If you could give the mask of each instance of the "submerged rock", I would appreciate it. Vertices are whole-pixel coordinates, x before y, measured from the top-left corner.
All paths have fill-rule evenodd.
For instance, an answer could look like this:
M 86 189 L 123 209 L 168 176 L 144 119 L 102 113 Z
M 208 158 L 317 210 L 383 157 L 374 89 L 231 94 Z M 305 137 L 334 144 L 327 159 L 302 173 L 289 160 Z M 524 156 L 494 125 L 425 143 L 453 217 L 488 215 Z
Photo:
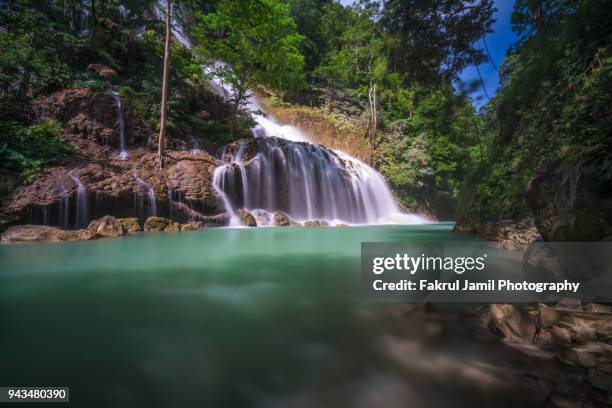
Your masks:
M 87 229 L 96 236 L 101 237 L 116 237 L 125 235 L 126 233 L 121 221 L 112 216 L 107 215 L 99 219 L 91 221 Z
M 180 224 L 170 220 L 162 217 L 153 216 L 147 218 L 144 224 L 144 231 L 147 232 L 175 231 L 180 231 Z
M 126 233 L 131 234 L 129 233 L 134 233 L 142 231 L 142 229 L 137 218 L 121 218 L 123 219 L 118 219 Z
M 256 227 L 257 223 L 255 218 L 251 213 L 247 211 L 243 208 L 239 208 L 237 212 L 242 224 L 243 225 L 249 227 Z
M 308 220 L 310 221 L 305 221 L 303 224 L 304 227 L 315 227 L 328 226 L 330 225 L 329 222 L 328 222 L 324 220 Z
M 1 243 L 44 243 L 42 242 L 50 243 L 89 240 L 96 237 L 90 230 L 64 230 L 54 227 L 38 225 L 20 225 L 8 228 L 1 236 Z
M 275 213 L 274 212 L 273 221 L 273 225 L 276 226 L 290 226 L 291 224 L 289 217 L 284 213 L 279 211 Z

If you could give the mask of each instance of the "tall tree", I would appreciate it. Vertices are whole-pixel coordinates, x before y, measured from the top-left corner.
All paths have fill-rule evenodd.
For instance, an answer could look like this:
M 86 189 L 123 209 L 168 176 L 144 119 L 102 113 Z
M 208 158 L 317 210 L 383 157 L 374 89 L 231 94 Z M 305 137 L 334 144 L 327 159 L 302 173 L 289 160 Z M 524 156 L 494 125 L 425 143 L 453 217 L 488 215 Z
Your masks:
M 171 36 L 171 0 L 166 0 L 165 31 L 164 61 L 163 65 L 162 86 L 161 108 L 160 117 L 160 128 L 158 142 L 158 164 L 160 168 L 163 166 L 163 145 L 166 127 L 167 111 L 169 64 Z
M 213 63 L 213 74 L 222 77 L 232 91 L 229 97 L 234 107 L 234 114 L 237 115 L 248 99 L 248 90 L 257 85 L 264 85 L 282 93 L 296 91 L 304 85 L 304 77 L 303 72 L 304 58 L 299 49 L 302 37 L 297 33 L 295 23 L 289 14 L 288 7 L 279 0 L 221 0 L 213 13 L 201 14 L 196 34 L 200 45 L 199 52 Z
M 385 0 L 381 21 L 382 27 L 397 40 L 397 44 L 389 50 L 392 64 L 397 71 L 402 73 L 406 83 L 414 82 L 431 83 L 438 82 L 440 78 L 450 80 L 467 65 L 480 63 L 484 58 L 482 51 L 472 46 L 476 41 L 489 31 L 493 20 L 492 15 L 494 10 L 491 0 Z

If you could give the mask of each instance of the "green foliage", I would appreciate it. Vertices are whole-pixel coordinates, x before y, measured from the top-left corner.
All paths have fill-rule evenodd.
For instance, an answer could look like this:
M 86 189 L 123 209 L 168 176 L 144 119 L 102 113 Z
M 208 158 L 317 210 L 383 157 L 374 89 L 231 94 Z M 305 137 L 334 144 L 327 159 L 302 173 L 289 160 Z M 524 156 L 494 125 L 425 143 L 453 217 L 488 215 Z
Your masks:
M 225 82 L 231 85 L 234 91 L 232 98 L 236 107 L 243 105 L 247 97 L 247 90 L 257 85 L 264 85 L 281 92 L 295 92 L 303 87 L 303 72 L 304 58 L 298 49 L 303 38 L 296 31 L 295 24 L 286 5 L 277 0 L 257 0 L 249 1 L 221 0 L 213 13 L 199 13 L 200 24 L 196 34 L 201 46 L 198 51 L 211 61 L 222 61 L 230 66 L 217 63 L 213 73 L 223 78 Z
M 445 191 L 453 197 L 457 197 L 463 186 L 463 180 L 479 160 L 482 148 L 479 143 L 480 119 L 474 113 L 470 103 L 465 97 L 455 94 L 451 87 L 431 90 L 427 88 L 414 89 L 408 96 L 408 106 L 415 106 L 408 113 L 408 118 L 394 122 L 389 131 L 380 133 L 379 140 L 377 163 L 382 172 L 386 175 L 392 187 L 404 204 L 408 205 L 416 199 L 433 191 Z
M 68 88 L 88 88 L 95 91 L 102 91 L 108 88 L 108 84 L 104 81 L 99 79 L 75 79 L 68 84 Z
M 612 16 L 609 4 L 602 0 L 587 0 L 579 2 L 559 0 L 536 2 L 541 8 L 528 9 L 528 2 L 517 1 L 513 18 L 516 30 L 527 34 L 508 56 L 502 66 L 503 88 L 487 107 L 489 127 L 486 134 L 490 147 L 482 164 L 470 175 L 462 203 L 463 211 L 467 217 L 494 218 L 528 214 L 524 194 L 529 181 L 538 171 L 560 160 L 572 159 L 610 148 L 612 129 L 612 33 L 609 22 Z M 606 172 L 607 163 L 602 163 L 602 172 Z
M 3 167 L 20 171 L 25 180 L 32 181 L 41 169 L 46 165 L 60 162 L 66 159 L 68 155 L 74 152 L 70 145 L 60 136 L 60 126 L 57 121 L 51 120 L 46 122 L 36 123 L 26 127 L 16 122 L 3 122 L 0 128 L 0 158 Z
M 21 2 L 12 2 L 12 7 L 0 7 L 0 53 L 2 57 L 0 61 L 0 94 L 4 97 L 25 97 L 27 93 L 35 94 L 61 88 L 66 82 L 70 75 L 70 58 L 73 54 L 76 38 L 68 34 L 57 31 L 56 26 L 47 16 L 36 9 L 24 6 Z
M 437 83 L 442 79 L 453 79 L 458 72 L 467 65 L 481 62 L 483 58 L 482 52 L 474 47 L 474 43 L 486 33 L 493 21 L 492 17 L 493 11 L 492 0 L 480 0 L 468 2 L 461 0 L 385 0 L 381 21 L 382 26 L 392 35 L 396 43 L 390 50 L 390 63 L 402 76 L 406 83 L 410 84 L 416 81 L 422 83 Z

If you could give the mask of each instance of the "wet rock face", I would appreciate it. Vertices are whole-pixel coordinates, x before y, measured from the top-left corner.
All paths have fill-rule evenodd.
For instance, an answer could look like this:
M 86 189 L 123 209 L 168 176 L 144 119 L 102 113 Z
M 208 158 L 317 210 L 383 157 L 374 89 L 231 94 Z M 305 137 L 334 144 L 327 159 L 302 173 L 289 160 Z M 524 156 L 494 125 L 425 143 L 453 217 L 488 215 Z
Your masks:
M 526 199 L 533 211 L 535 224 L 545 241 L 585 241 L 590 242 L 604 240 L 612 237 L 612 182 L 600 172 L 601 163 L 609 161 L 611 157 L 594 157 L 587 160 L 561 162 L 554 165 L 531 180 L 526 193 Z
M 1 243 L 40 243 L 44 242 L 49 243 L 89 240 L 95 238 L 94 234 L 87 230 L 78 230 L 68 231 L 53 227 L 38 225 L 17 225 L 9 228 L 1 235 Z
M 119 146 L 119 128 L 117 122 L 118 108 L 114 99 L 108 92 L 99 92 L 84 88 L 78 88 L 59 91 L 43 99 L 36 101 L 34 108 L 36 116 L 43 120 L 55 119 L 61 122 L 65 130 L 70 134 L 77 135 L 81 138 L 108 145 Z M 123 106 L 123 113 L 126 125 L 126 136 L 128 144 L 145 143 L 147 138 L 147 128 L 143 121 L 131 110 Z
M 76 223 L 78 206 L 87 209 L 88 221 L 107 215 L 123 218 L 137 217 L 141 225 L 147 216 L 164 215 L 183 223 L 195 219 L 211 225 L 223 224 L 223 219 L 211 219 L 205 215 L 218 215 L 223 209 L 217 202 L 216 195 L 212 182 L 212 174 L 217 162 L 213 157 L 204 152 L 196 153 L 168 151 L 168 163 L 160 172 L 156 164 L 156 155 L 143 149 L 133 149 L 128 160 L 117 160 L 114 154 L 104 160 L 78 163 L 70 167 L 56 167 L 48 169 L 33 183 L 15 190 L 9 198 L 2 211 L 10 224 L 26 223 L 52 225 L 67 229 L 80 228 Z M 87 190 L 78 201 L 78 187 L 76 177 Z
M 188 152 L 172 152 L 171 156 L 173 159 L 173 163 L 165 168 L 165 176 L 167 187 L 172 193 L 173 200 L 186 203 L 193 209 L 204 214 L 214 214 L 218 213 L 222 210 L 217 201 L 216 193 L 211 181 L 213 172 L 218 163 L 216 159 L 206 153 L 193 154 Z

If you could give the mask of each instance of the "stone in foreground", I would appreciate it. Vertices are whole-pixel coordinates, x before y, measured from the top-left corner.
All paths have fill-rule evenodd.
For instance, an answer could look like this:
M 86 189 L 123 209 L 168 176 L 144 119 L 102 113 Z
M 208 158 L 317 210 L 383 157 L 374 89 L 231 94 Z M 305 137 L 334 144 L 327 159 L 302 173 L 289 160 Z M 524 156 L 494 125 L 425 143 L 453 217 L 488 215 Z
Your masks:
M 279 211 L 273 214 L 273 225 L 276 226 L 290 226 L 291 224 L 289 217 L 284 213 Z
M 247 211 L 243 208 L 239 208 L 237 212 L 242 224 L 243 225 L 249 227 L 256 227 L 257 223 L 255 218 L 251 213 Z
M 20 225 L 8 228 L 2 235 L 1 240 L 2 243 L 51 243 L 88 240 L 95 238 L 94 234 L 87 230 L 77 230 L 71 231 L 49 226 L 37 225 Z
M 115 237 L 122 236 L 126 234 L 126 232 L 122 225 L 121 221 L 112 216 L 107 215 L 99 219 L 91 221 L 87 229 L 94 235 L 98 237 Z

